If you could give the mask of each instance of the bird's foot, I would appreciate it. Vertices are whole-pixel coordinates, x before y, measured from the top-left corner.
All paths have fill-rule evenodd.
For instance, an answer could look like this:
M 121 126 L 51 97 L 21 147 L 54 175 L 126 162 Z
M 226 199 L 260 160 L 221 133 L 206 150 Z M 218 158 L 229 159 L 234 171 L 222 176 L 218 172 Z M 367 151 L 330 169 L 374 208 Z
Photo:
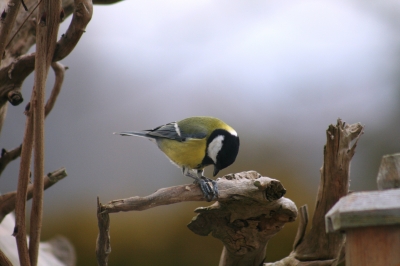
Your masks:
M 199 182 L 198 183 L 200 187 L 207 202 L 209 202 L 217 198 L 218 198 L 218 189 L 217 182 L 204 176 L 203 176 L 195 181 Z
M 187 172 L 185 175 L 194 179 L 195 179 L 194 183 L 199 184 L 201 190 L 207 202 L 209 202 L 217 198 L 218 198 L 218 189 L 216 181 L 208 178 L 202 175 L 203 174 L 195 175 L 191 174 L 193 173 Z

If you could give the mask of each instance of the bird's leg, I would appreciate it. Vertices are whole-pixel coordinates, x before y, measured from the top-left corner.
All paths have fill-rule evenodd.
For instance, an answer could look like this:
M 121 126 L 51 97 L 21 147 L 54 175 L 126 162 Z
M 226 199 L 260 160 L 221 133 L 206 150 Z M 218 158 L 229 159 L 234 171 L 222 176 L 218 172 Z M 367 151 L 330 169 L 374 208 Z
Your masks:
M 200 180 L 205 180 L 206 183 L 208 187 L 212 192 L 212 197 L 210 201 L 215 199 L 218 198 L 218 189 L 217 182 L 215 180 L 208 178 L 207 177 L 203 175 L 204 171 L 205 170 L 198 170 L 197 173 L 198 177 L 202 179 Z M 212 188 L 210 187 L 209 182 L 211 182 L 212 186 Z
M 208 202 L 212 201 L 215 197 L 215 194 L 213 188 L 211 187 L 209 182 L 212 181 L 204 176 L 203 175 L 204 170 L 197 170 L 197 175 L 196 179 L 203 193 L 203 194 L 207 201 Z
M 203 176 L 203 170 L 197 170 L 197 175 L 195 175 L 187 168 L 182 166 L 182 170 L 184 175 L 192 178 L 195 179 L 195 183 L 198 183 L 201 189 L 204 196 L 208 202 L 212 201 L 214 199 L 218 196 L 218 192 L 216 182 Z M 213 186 L 213 189 L 210 185 L 209 182 L 211 182 Z
M 211 198 L 210 200 L 207 199 L 208 201 L 211 201 L 218 197 L 218 188 L 217 183 L 215 180 L 207 178 L 207 177 L 203 175 L 204 171 L 205 170 L 197 170 L 197 175 L 200 180 L 206 183 L 207 186 L 209 191 L 211 191 L 212 192 L 208 194 L 212 197 Z M 212 186 L 212 189 L 210 186 L 209 182 L 211 182 Z

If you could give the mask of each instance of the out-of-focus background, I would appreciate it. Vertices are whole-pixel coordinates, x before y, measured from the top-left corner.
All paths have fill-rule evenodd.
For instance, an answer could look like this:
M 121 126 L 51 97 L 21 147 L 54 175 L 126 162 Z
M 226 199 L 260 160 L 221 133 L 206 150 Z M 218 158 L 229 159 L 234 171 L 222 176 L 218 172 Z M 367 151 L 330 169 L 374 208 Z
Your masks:
M 359 122 L 365 125 L 365 133 L 360 139 L 351 167 L 351 190 L 373 190 L 381 158 L 385 154 L 400 152 L 400 2 L 387 0 L 377 1 L 344 0 L 238 1 L 174 1 L 123 1 L 111 6 L 95 6 L 92 20 L 76 49 L 62 63 L 69 66 L 63 88 L 55 107 L 46 121 L 46 171 L 50 172 L 65 165 L 69 176 L 45 192 L 43 241 L 57 234 L 66 235 L 76 247 L 79 265 L 96 265 L 94 252 L 97 232 L 96 195 L 103 202 L 136 195 L 145 196 L 160 188 L 191 182 L 148 140 L 112 135 L 114 131 L 146 129 L 190 116 L 205 115 L 219 117 L 237 130 L 242 141 L 237 161 L 219 174 L 251 170 L 282 181 L 287 190 L 286 196 L 300 206 L 306 204 L 313 210 L 322 162 L 326 128 L 340 117 L 349 124 Z M 192 210 L 207 203 L 182 203 L 139 212 L 111 214 L 111 246 L 110 265 L 217 265 L 223 245 L 211 236 L 199 237 L 185 227 L 195 214 Z M 25 120 L 23 111 L 30 94 L 33 82 L 32 76 L 25 83 L 22 91 L 26 102 L 17 107 L 10 106 L 0 140 L 1 148 L 11 149 L 21 144 Z M 288 225 L 269 242 L 267 254 L 267 261 L 277 260 L 289 254 L 297 226 L 296 222 Z M 0 180 L 1 193 L 16 190 L 19 159 L 7 167 Z M 63 23 L 60 34 L 65 31 L 69 23 L 70 17 Z M 53 84 L 50 76 L 48 92 Z

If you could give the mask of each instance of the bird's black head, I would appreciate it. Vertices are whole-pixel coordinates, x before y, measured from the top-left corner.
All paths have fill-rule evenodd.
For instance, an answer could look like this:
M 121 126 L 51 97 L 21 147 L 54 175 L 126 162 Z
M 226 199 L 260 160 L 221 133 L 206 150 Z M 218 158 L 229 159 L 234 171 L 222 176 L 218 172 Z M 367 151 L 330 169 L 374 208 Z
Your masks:
M 239 138 L 237 135 L 222 129 L 218 129 L 213 131 L 209 138 L 207 142 L 206 155 L 203 161 L 204 165 L 214 164 L 214 169 L 213 176 L 217 175 L 219 171 L 227 167 L 232 164 L 235 160 L 237 156 L 239 149 Z

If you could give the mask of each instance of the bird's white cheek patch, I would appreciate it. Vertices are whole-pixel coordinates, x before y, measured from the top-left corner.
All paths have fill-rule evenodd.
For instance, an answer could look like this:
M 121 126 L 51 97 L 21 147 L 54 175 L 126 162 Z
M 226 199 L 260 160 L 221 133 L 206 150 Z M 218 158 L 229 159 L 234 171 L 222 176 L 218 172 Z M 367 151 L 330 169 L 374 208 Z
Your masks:
M 223 144 L 223 141 L 225 136 L 221 135 L 219 135 L 212 140 L 209 145 L 207 151 L 208 156 L 212 159 L 215 164 L 217 155 L 221 149 Z

